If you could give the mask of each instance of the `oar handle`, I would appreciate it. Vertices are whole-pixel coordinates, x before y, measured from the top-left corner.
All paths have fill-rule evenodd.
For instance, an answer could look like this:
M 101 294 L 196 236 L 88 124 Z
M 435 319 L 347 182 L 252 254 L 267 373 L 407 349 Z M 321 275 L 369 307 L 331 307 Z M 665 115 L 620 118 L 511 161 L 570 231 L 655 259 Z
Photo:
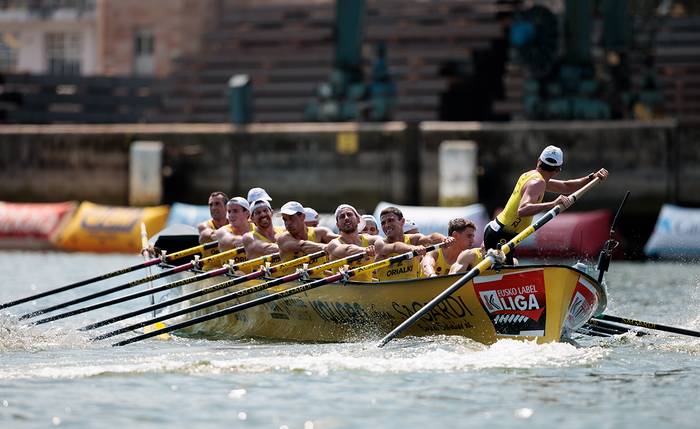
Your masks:
M 266 255 L 246 261 L 241 262 L 230 266 L 231 273 L 238 270 L 244 271 L 251 268 L 256 268 L 261 265 L 267 262 L 273 263 L 279 261 L 281 257 L 280 253 L 277 252 L 272 254 Z

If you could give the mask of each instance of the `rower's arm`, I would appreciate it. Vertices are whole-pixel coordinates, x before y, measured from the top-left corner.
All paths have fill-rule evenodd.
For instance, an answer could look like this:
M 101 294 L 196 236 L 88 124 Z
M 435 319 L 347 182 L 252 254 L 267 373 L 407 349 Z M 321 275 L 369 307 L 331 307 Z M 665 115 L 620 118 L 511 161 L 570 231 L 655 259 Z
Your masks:
M 434 251 L 426 254 L 423 258 L 421 262 L 422 272 L 425 277 L 431 277 L 437 275 L 435 271 L 436 259 L 436 251 Z
M 535 179 L 537 180 L 532 180 L 525 184 L 522 191 L 522 197 L 517 212 L 518 216 L 531 216 L 538 213 L 546 211 L 551 209 L 561 202 L 561 196 L 554 201 L 538 203 L 540 196 L 544 194 L 546 186 L 544 180 Z
M 458 257 L 454 264 L 450 268 L 449 274 L 464 272 L 468 271 L 474 264 L 475 258 L 476 256 L 473 249 L 468 249 L 461 252 Z
M 265 255 L 279 252 L 279 246 L 275 243 L 266 243 L 255 239 L 252 233 L 246 233 L 243 237 L 243 243 L 245 250 L 248 255 Z
M 599 178 L 604 181 L 608 175 L 608 171 L 605 169 L 601 169 L 596 172 L 590 174 L 584 177 L 562 181 L 562 180 L 551 179 L 547 185 L 546 190 L 552 192 L 568 195 L 578 190 L 596 178 Z
M 433 233 L 429 235 L 417 234 L 413 234 L 411 238 L 411 244 L 417 245 L 428 246 L 434 244 L 442 243 L 446 238 L 445 236 L 439 233 Z
M 222 227 L 217 230 L 214 235 L 214 239 L 218 241 L 218 247 L 220 251 L 223 251 L 238 247 L 242 244 L 241 237 L 232 233 L 228 231 L 226 227 Z
M 281 254 L 288 254 L 296 252 L 301 251 L 302 248 L 301 243 L 304 241 L 297 240 L 292 237 L 290 233 L 285 232 L 277 239 L 277 243 L 279 250 Z
M 199 243 L 202 244 L 213 241 L 215 240 L 214 235 L 216 231 L 208 226 L 208 222 L 204 221 L 197 226 L 199 233 Z

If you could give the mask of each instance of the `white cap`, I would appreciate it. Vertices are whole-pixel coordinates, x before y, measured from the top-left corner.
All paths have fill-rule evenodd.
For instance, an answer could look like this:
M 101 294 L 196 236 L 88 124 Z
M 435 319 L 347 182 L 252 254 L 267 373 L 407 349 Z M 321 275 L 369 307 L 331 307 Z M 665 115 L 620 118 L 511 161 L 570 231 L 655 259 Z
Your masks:
M 413 221 L 408 219 L 405 219 L 404 225 L 403 228 L 403 232 L 405 233 L 410 230 L 417 228 L 417 224 Z
M 555 167 L 559 167 L 563 165 L 563 154 L 562 150 L 558 147 L 551 145 L 545 148 L 542 152 L 539 158 L 540 161 L 550 166 Z
M 338 216 L 343 209 L 348 209 L 352 210 L 359 219 L 360 220 L 357 229 L 358 232 L 360 232 L 364 229 L 365 225 L 365 220 L 360 216 L 358 212 L 353 206 L 346 204 L 342 204 L 337 207 L 334 216 L 337 222 L 337 220 Z
M 234 204 L 238 205 L 242 207 L 248 211 L 250 211 L 250 205 L 248 201 L 242 197 L 234 197 L 229 200 L 227 204 Z
M 361 216 L 361 217 L 365 222 L 365 226 L 367 223 L 368 222 L 373 222 L 376 227 L 380 226 L 376 219 L 373 215 L 366 214 Z
M 319 219 L 319 215 L 317 211 L 312 208 L 308 207 L 304 207 L 305 217 L 305 222 L 309 222 L 316 221 Z
M 294 201 L 290 201 L 286 203 L 281 207 L 280 212 L 283 214 L 289 215 L 293 215 L 297 213 L 304 213 L 305 215 L 304 207 L 298 202 Z
M 248 202 L 252 204 L 252 203 L 258 201 L 256 200 L 261 200 L 272 201 L 272 198 L 268 194 L 263 188 L 256 187 L 252 188 L 248 191 L 247 198 Z
M 260 199 L 258 200 L 257 200 L 252 204 L 251 209 L 250 211 L 253 212 L 259 207 L 263 206 L 269 208 L 272 212 L 272 208 L 268 200 Z

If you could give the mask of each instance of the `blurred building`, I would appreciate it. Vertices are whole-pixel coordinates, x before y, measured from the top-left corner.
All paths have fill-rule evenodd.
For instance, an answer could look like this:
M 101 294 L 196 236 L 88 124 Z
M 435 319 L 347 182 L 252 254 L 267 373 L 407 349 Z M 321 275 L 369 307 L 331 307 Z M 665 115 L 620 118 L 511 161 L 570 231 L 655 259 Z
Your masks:
M 63 75 L 144 75 L 167 76 L 172 70 L 173 60 L 179 56 L 195 54 L 200 48 L 201 35 L 216 17 L 218 1 L 214 0 L 0 0 L 0 72 Z

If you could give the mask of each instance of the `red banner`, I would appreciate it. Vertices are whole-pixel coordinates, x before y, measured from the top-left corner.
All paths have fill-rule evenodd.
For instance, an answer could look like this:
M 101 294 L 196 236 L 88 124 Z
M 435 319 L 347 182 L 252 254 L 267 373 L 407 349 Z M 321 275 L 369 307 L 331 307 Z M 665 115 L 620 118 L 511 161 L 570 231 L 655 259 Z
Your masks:
M 14 203 L 0 202 L 0 238 L 30 238 L 49 239 L 52 234 L 56 232 L 62 221 L 73 211 L 76 206 L 74 202 L 50 203 Z
M 498 335 L 515 336 L 544 336 L 546 316 L 546 297 L 543 268 L 509 274 L 475 277 L 474 282 L 474 289 L 484 309 L 489 316 Z

